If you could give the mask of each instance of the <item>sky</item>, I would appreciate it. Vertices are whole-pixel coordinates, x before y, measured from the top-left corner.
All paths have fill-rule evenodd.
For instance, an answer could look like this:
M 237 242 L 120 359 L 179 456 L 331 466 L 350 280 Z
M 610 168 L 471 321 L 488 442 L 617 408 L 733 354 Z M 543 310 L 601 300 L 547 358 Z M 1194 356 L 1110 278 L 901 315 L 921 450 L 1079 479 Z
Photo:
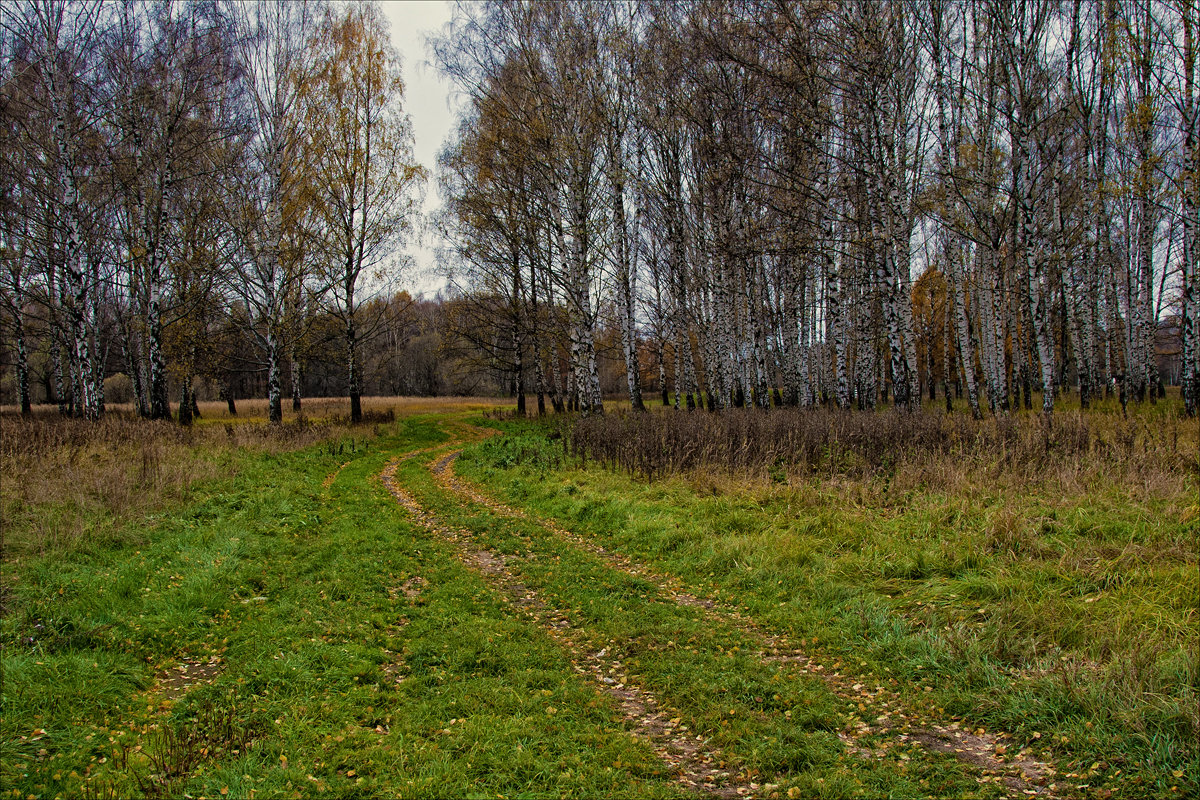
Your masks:
M 423 209 L 427 215 L 440 205 L 435 178 L 437 154 L 453 127 L 455 115 L 452 85 L 442 77 L 432 62 L 424 44 L 426 35 L 437 33 L 452 16 L 453 4 L 442 0 L 382 0 L 379 5 L 391 23 L 391 39 L 402 58 L 402 73 L 406 84 L 404 102 L 412 121 L 414 133 L 414 156 L 429 172 Z M 446 281 L 436 274 L 435 248 L 437 243 L 432 232 L 426 230 L 422 242 L 410 244 L 406 250 L 418 265 L 402 284 L 408 291 L 434 294 Z

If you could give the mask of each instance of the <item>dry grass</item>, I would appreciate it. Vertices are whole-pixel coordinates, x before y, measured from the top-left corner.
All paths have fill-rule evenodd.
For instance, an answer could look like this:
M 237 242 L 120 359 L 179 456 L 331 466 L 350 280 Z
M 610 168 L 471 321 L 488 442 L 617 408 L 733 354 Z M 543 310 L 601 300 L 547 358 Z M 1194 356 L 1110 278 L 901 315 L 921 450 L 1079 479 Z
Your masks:
M 417 414 L 492 409 L 512 403 L 502 398 L 472 397 L 396 397 L 373 396 L 361 398 L 365 414 L 386 414 L 389 410 L 398 417 Z M 264 422 L 267 417 L 267 399 L 258 398 L 237 400 L 237 416 L 229 415 L 225 401 L 208 401 L 198 403 L 201 415 L 197 420 L 198 425 L 214 421 L 233 422 Z M 349 420 L 349 399 L 337 397 L 304 398 L 301 414 L 296 416 L 291 410 L 290 400 L 284 399 L 284 422 L 302 417 L 310 421 L 337 419 Z M 115 404 L 109 403 L 106 408 L 110 416 L 127 417 L 135 414 L 132 403 Z M 57 406 L 48 404 L 34 406 L 33 416 L 59 418 Z M 20 408 L 14 405 L 0 405 L 0 419 L 16 417 Z
M 38 406 L 31 418 L 22 418 L 7 407 L 0 411 L 0 543 L 3 560 L 69 549 L 93 537 L 108 535 L 118 523 L 138 518 L 185 497 L 193 485 L 236 469 L 227 455 L 241 448 L 261 452 L 282 452 L 341 438 L 379 435 L 382 425 L 409 415 L 493 408 L 499 401 L 480 398 L 364 398 L 364 426 L 350 426 L 348 400 L 338 398 L 305 399 L 302 415 L 286 414 L 283 425 L 266 425 L 267 401 L 240 401 L 237 418 L 229 415 L 223 402 L 200 403 L 201 417 L 188 429 L 167 421 L 150 422 L 136 417 L 128 405 L 110 405 L 104 419 L 97 423 L 59 417 L 55 406 Z
M 575 455 L 651 479 L 665 475 L 698 473 L 702 482 L 721 483 L 720 474 L 740 483 L 752 479 L 806 484 L 814 480 L 892 494 L 935 487 L 940 491 L 968 493 L 977 488 L 1044 488 L 1076 494 L 1101 486 L 1124 485 L 1153 494 L 1176 491 L 1193 483 L 1200 472 L 1200 430 L 1194 421 L 1167 413 L 1154 418 L 1124 419 L 1118 415 L 1064 411 L 1049 419 L 1033 414 L 975 420 L 964 414 L 884 412 L 869 414 L 818 410 L 731 411 L 718 414 L 611 414 L 577 420 L 570 430 L 569 445 Z

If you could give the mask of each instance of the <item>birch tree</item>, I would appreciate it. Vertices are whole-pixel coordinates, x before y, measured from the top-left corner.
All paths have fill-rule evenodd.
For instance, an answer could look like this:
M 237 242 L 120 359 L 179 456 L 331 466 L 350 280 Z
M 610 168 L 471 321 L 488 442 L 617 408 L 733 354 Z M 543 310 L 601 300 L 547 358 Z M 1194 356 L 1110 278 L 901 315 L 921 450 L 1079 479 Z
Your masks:
M 241 250 L 233 286 L 254 325 L 252 332 L 265 357 L 270 422 L 282 422 L 281 360 L 284 356 L 285 303 L 294 285 L 303 279 L 304 267 L 287 247 L 288 229 L 298 225 L 302 206 L 306 202 L 304 165 L 299 158 L 304 137 L 300 99 L 302 87 L 313 77 L 314 67 L 307 47 L 317 20 L 317 4 L 264 0 L 251 4 L 234 4 L 229 7 L 236 22 L 238 63 L 244 77 L 249 132 L 244 149 L 245 164 L 237 190 L 243 201 L 231 210 L 230 222 L 239 235 Z
M 71 3 L 64 0 L 45 0 L 4 7 L 4 26 L 11 36 L 15 68 L 22 72 L 29 90 L 19 94 L 23 125 L 22 146 L 30 148 L 43 174 L 26 186 L 39 189 L 42 222 L 40 260 L 46 271 L 47 300 L 57 305 L 62 325 L 56 325 L 57 341 L 65 347 L 69 363 L 60 367 L 60 383 L 70 383 L 72 402 L 78 414 L 93 421 L 102 415 L 102 371 L 96 363 L 96 264 L 90 264 L 86 238 L 100 206 L 101 193 L 97 175 L 99 106 L 95 80 L 103 9 L 100 3 Z
M 412 125 L 402 106 L 404 88 L 399 58 L 388 42 L 386 23 L 377 6 L 363 4 L 327 11 L 308 46 L 318 54 L 311 79 L 300 85 L 306 131 L 304 162 L 317 224 L 313 244 L 320 256 L 333 312 L 343 323 L 346 346 L 347 384 L 353 422 L 361 421 L 362 366 L 359 357 L 360 327 L 364 295 L 361 280 L 370 276 L 378 286 L 394 279 L 399 262 L 394 254 L 412 232 L 419 199 L 417 191 L 426 174 L 412 156 Z
M 169 416 L 164 338 L 165 317 L 181 320 L 190 316 L 186 295 L 168 296 L 171 265 L 181 263 L 174 248 L 181 242 L 177 227 L 187 222 L 178 214 L 182 194 L 216 178 L 224 160 L 222 152 L 232 132 L 228 115 L 233 92 L 227 19 L 214 7 L 191 3 L 138 4 L 127 2 L 119 8 L 105 55 L 105 79 L 111 94 L 106 121 L 117 201 L 114 205 L 120 233 L 119 258 L 125 265 L 125 281 L 137 320 L 144 323 L 144 343 L 133 336 L 126 321 L 125 348 L 130 351 L 132 375 L 147 378 L 145 415 L 155 419 Z

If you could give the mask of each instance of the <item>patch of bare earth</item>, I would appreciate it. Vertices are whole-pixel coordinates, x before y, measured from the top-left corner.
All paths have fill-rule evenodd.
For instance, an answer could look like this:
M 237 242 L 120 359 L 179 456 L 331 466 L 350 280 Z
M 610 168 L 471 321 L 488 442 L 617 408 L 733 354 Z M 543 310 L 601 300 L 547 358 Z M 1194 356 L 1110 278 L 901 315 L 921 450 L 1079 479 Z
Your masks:
M 469 532 L 451 526 L 424 508 L 395 481 L 395 474 L 402 458 L 390 461 L 381 474 L 383 485 L 421 526 L 453 547 L 459 560 L 474 570 L 563 647 L 576 672 L 593 680 L 600 691 L 612 698 L 620 715 L 633 735 L 646 741 L 672 772 L 676 782 L 694 791 L 722 798 L 751 797 L 759 787 L 717 767 L 725 761 L 720 752 L 710 746 L 707 738 L 690 732 L 652 692 L 631 682 L 622 661 L 608 658 L 607 648 L 594 652 L 582 641 L 565 616 L 542 601 L 536 592 L 522 583 L 508 566 L 513 557 L 472 546 Z M 434 466 L 435 474 L 443 473 L 457 452 L 438 460 Z
M 898 680 L 889 677 L 886 685 L 866 685 L 865 678 L 843 673 L 843 663 L 820 664 L 787 637 L 766 630 L 738 609 L 687 591 L 678 578 L 660 573 L 624 555 L 612 551 L 549 520 L 506 505 L 485 494 L 456 474 L 452 466 L 460 451 L 446 455 L 430 466 L 435 478 L 442 487 L 501 516 L 532 521 L 563 540 L 602 559 L 609 567 L 654 583 L 664 595 L 679 605 L 697 608 L 757 641 L 762 660 L 786 665 L 789 670 L 821 679 L 831 691 L 855 708 L 839 736 L 850 752 L 862 757 L 882 757 L 884 752 L 858 743 L 865 737 L 884 734 L 894 738 L 894 744 L 914 744 L 930 752 L 950 755 L 980 771 L 981 782 L 998 782 L 1016 796 L 1057 796 L 1063 788 L 1054 782 L 1056 769 L 1025 750 L 1009 753 L 1009 734 L 988 732 L 981 728 L 966 730 L 957 721 L 946 725 L 921 717 L 900 697 Z
M 195 686 L 202 684 L 212 684 L 224 667 L 218 655 L 213 655 L 205 659 L 185 659 L 174 667 L 161 671 L 156 677 L 156 684 L 151 693 L 160 700 L 173 701 L 181 697 Z
M 997 754 L 1007 753 L 1007 746 L 997 743 L 997 736 L 985 733 L 981 728 L 974 731 L 963 730 L 956 722 L 948 726 L 934 726 L 908 734 L 901 734 L 902 739 L 907 738 L 920 744 L 931 751 L 951 754 L 977 767 L 984 775 L 1014 791 L 1027 795 L 1044 794 L 1057 789 L 1056 783 L 1047 786 L 1054 770 L 1025 751 L 1019 751 L 1005 761 L 1000 761 Z

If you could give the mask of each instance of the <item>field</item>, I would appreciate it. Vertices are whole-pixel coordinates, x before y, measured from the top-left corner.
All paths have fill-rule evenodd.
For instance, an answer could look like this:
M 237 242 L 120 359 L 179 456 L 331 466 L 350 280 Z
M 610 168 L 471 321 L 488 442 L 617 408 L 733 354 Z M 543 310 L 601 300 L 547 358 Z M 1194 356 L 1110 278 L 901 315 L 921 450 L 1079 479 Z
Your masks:
M 213 403 L 190 430 L 113 415 L 97 427 L 44 414 L 28 421 L 0 415 L 0 521 L 3 531 L 0 787 L 10 797 L 606 796 L 837 797 L 1186 797 L 1200 793 L 1200 580 L 1197 553 L 1200 433 L 1171 400 L 1122 417 L 1118 408 L 977 422 L 958 417 L 778 412 L 520 420 L 492 401 L 371 399 L 365 425 L 350 426 L 340 401 L 305 401 L 304 416 L 270 429 L 262 407 L 241 402 L 236 420 Z

